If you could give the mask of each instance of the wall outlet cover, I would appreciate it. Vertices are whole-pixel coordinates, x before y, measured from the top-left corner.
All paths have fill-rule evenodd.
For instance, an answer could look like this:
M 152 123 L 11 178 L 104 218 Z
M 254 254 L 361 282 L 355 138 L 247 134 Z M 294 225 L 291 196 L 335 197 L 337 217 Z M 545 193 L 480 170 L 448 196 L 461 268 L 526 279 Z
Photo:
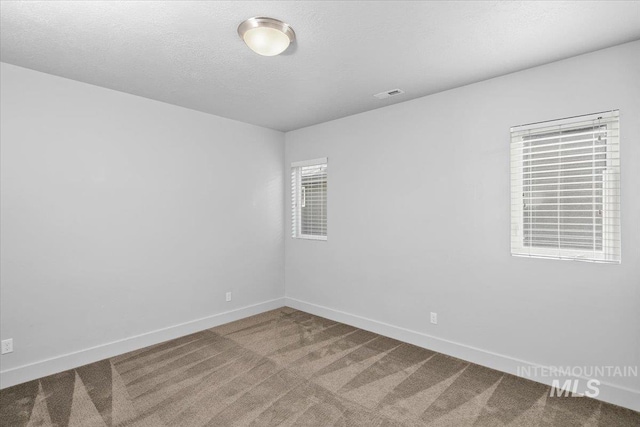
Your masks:
M 1 354 L 5 354 L 13 352 L 13 339 L 8 339 L 6 340 L 2 340 L 1 343 Z
M 438 322 L 437 317 L 437 313 L 431 312 L 430 315 L 430 319 L 432 324 L 437 324 Z

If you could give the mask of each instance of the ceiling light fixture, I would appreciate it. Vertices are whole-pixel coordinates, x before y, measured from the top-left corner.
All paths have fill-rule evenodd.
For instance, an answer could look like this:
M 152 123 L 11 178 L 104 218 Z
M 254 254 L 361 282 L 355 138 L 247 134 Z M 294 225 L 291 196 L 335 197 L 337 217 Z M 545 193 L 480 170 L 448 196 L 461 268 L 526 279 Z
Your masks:
M 285 51 L 288 47 L 295 39 L 295 33 L 289 25 L 276 19 L 265 17 L 255 17 L 246 20 L 239 25 L 238 29 L 238 33 L 250 49 L 262 56 L 275 56 Z

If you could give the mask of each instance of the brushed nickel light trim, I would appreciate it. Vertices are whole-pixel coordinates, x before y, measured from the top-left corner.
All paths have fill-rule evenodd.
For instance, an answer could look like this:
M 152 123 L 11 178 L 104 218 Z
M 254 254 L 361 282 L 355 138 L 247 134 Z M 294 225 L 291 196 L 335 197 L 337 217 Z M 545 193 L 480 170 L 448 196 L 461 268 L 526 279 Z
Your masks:
M 273 18 L 265 17 L 253 17 L 242 22 L 238 27 L 237 32 L 250 49 L 259 54 L 265 56 L 275 56 L 285 51 L 291 43 L 295 41 L 296 37 L 295 32 L 289 24 Z M 288 38 L 289 42 L 288 44 L 282 44 L 274 50 L 265 50 L 263 46 L 252 45 L 252 40 L 247 38 L 247 32 L 262 28 L 266 28 L 276 30 L 284 35 Z

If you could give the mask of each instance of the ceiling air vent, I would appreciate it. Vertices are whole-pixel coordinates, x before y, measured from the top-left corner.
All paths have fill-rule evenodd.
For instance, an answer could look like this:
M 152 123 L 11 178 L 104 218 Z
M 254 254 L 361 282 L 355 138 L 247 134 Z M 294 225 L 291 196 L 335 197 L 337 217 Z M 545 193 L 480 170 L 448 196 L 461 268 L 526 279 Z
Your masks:
M 379 99 L 384 99 L 398 95 L 402 94 L 405 92 L 403 90 L 399 89 L 395 89 L 383 92 L 374 95 L 374 97 L 378 98 Z

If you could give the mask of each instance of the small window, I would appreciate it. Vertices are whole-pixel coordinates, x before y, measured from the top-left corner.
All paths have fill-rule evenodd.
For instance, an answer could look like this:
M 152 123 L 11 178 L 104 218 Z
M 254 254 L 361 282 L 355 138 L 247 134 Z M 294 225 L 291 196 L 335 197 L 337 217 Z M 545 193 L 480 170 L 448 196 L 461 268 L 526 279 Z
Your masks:
M 292 237 L 308 239 L 327 240 L 327 158 L 312 160 L 292 163 L 291 168 L 292 214 Z
M 621 262 L 620 233 L 620 180 L 619 115 L 617 110 L 610 112 L 515 127 L 511 128 L 511 255 L 617 263 Z

